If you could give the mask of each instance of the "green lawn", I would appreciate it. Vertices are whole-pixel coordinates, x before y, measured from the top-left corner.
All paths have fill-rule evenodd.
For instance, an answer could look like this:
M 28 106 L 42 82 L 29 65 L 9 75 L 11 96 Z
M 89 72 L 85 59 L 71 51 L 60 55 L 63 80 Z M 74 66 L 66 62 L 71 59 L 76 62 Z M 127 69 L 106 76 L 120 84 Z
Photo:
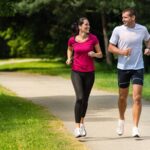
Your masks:
M 51 75 L 57 75 L 66 76 L 64 77 L 68 76 L 69 78 L 70 67 L 65 65 L 65 63 L 61 61 L 53 60 L 40 60 L 42 61 L 31 62 L 33 61 L 29 62 L 15 63 L 6 64 L 2 65 L 0 65 L 0 71 L 17 71 L 22 72 L 37 73 Z
M 42 61 L 30 62 L 16 63 L 10 64 L 0 65 L 0 71 L 13 71 L 26 72 L 43 74 L 50 75 L 60 75 L 66 78 L 70 78 L 70 66 L 67 66 L 64 61 L 52 60 L 40 60 Z M 116 66 L 111 67 L 107 66 L 104 62 L 97 62 L 96 65 L 96 73 L 95 88 L 112 92 L 118 92 L 117 79 L 117 75 Z M 150 100 L 150 74 L 145 74 L 145 78 L 143 92 L 143 97 L 148 100 Z M 131 95 L 131 91 L 130 89 L 130 93 Z
M 32 104 L 31 102 L 25 101 L 9 91 L 1 87 L 0 88 L 0 150 L 86 150 L 86 147 L 73 138 L 66 130 L 63 125 L 62 122 L 52 115 L 49 114 L 43 107 Z M 52 60 L 41 61 L 16 63 L 6 64 L 0 65 L 0 71 L 17 71 L 34 73 L 50 75 L 60 75 L 66 78 L 70 78 L 70 67 L 65 65 L 65 62 L 62 61 Z M 96 73 L 95 88 L 102 90 L 106 90 L 111 92 L 118 92 L 117 83 L 117 75 L 115 67 L 110 67 L 103 63 L 96 63 Z M 143 96 L 145 99 L 150 100 L 150 74 L 145 74 L 145 83 L 143 91 Z
M 48 111 L 43 108 L 43 107 L 32 104 L 31 102 L 25 101 L 14 94 L 7 90 L 2 87 L 0 87 L 0 150 L 87 150 L 86 147 L 79 142 L 74 138 L 72 136 L 64 127 L 62 123 L 62 122 L 52 115 L 50 115 Z
M 117 71 L 116 67 L 114 67 L 110 68 L 109 66 L 102 64 L 103 65 L 99 64 L 96 64 L 97 68 L 96 75 L 95 87 L 98 89 L 104 90 L 112 92 L 118 92 L 118 86 L 117 75 Z M 149 74 L 145 74 L 144 77 L 143 96 L 143 98 L 146 100 L 150 100 L 150 72 Z M 132 86 L 130 86 L 129 94 L 132 95 Z M 132 85 L 131 83 L 130 85 Z

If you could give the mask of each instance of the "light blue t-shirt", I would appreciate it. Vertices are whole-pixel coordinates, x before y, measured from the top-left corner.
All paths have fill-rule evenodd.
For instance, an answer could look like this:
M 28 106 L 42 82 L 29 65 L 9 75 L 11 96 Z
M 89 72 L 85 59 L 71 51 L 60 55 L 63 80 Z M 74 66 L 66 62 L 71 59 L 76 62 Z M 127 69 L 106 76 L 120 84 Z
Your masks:
M 115 45 L 120 49 L 125 50 L 123 49 L 131 48 L 131 55 L 127 57 L 128 56 L 124 56 L 120 55 L 118 57 L 118 61 L 117 68 L 119 69 L 128 70 L 132 69 L 135 70 L 144 68 L 143 57 L 142 47 L 143 45 L 143 41 L 147 41 L 150 39 L 150 35 L 146 27 L 136 23 L 134 28 L 130 28 L 124 25 L 118 26 L 114 29 L 110 39 L 110 43 Z

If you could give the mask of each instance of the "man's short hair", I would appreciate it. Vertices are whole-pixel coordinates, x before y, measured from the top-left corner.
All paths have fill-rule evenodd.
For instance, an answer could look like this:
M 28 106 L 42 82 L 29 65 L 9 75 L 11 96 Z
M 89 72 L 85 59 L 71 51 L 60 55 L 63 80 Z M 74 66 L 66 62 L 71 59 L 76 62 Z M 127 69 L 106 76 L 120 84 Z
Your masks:
M 136 16 L 136 11 L 132 8 L 127 8 L 123 10 L 122 13 L 122 14 L 126 12 L 129 12 L 129 16 L 132 17 L 132 16 Z

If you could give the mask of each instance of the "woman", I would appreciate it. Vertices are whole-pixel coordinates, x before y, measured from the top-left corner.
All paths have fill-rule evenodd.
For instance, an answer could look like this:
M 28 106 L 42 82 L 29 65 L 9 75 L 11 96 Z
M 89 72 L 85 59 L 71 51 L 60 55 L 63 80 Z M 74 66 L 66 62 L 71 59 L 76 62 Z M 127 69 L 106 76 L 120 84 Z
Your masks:
M 76 98 L 75 109 L 74 108 L 75 114 L 75 118 L 76 126 L 74 131 L 75 137 L 77 137 L 86 136 L 86 132 L 84 124 L 84 119 L 86 112 L 88 104 L 88 99 L 94 82 L 95 76 L 94 70 L 95 70 L 94 66 L 94 62 L 93 57 L 102 58 L 102 54 L 99 42 L 96 36 L 90 33 L 90 26 L 89 22 L 87 18 L 84 17 L 79 19 L 78 24 L 74 26 L 73 30 L 77 32 L 69 39 L 68 44 L 67 55 L 67 59 L 66 64 L 71 65 L 72 67 L 71 77 L 74 88 L 76 94 Z

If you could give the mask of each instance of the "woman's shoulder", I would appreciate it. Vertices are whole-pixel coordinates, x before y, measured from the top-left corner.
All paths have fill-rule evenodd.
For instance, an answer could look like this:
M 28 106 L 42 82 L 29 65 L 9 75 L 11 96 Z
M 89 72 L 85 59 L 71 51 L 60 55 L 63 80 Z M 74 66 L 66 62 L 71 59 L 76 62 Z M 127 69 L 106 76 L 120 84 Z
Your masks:
M 74 35 L 73 37 L 72 35 L 69 39 L 69 41 L 74 41 L 75 39 Z
M 89 36 L 94 37 L 96 37 L 96 35 L 92 33 L 89 33 Z
M 68 45 L 70 46 L 75 43 L 75 39 L 74 36 L 71 36 L 68 41 Z
M 89 35 L 90 39 L 97 39 L 97 36 L 95 34 L 91 33 Z
M 91 33 L 89 34 L 90 38 L 97 38 L 97 36 L 95 34 Z

